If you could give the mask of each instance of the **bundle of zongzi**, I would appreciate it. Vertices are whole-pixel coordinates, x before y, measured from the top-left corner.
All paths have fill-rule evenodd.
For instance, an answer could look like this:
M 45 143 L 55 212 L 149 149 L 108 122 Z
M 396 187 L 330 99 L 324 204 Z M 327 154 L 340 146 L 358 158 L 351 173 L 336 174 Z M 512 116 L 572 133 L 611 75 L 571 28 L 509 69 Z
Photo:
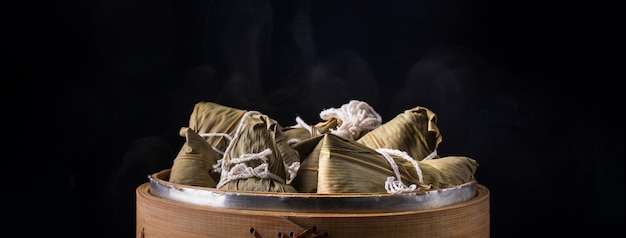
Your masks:
M 311 126 L 298 117 L 294 126 L 282 127 L 277 121 L 259 112 L 242 110 L 208 102 L 196 103 L 188 126 L 181 129 L 181 135 L 187 139 L 174 161 L 170 178 L 171 182 L 189 185 L 212 187 L 216 189 L 267 192 L 292 192 L 332 194 L 339 193 L 396 193 L 448 188 L 466 183 L 473 179 L 478 163 L 469 157 L 459 156 L 439 157 L 436 149 L 443 139 L 436 124 L 437 116 L 429 109 L 419 106 L 405 111 L 383 125 L 377 112 L 365 102 L 352 100 L 340 108 L 325 109 L 320 114 L 321 121 Z

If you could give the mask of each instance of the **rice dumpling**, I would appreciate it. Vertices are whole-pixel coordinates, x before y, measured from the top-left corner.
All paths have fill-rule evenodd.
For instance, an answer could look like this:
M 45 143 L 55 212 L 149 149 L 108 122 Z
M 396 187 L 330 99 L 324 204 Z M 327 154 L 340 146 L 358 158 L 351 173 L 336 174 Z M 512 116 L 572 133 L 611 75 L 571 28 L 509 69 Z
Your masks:
M 300 172 L 294 181 L 294 187 L 300 192 L 313 192 L 326 194 L 341 193 L 389 193 L 388 187 L 389 177 L 397 182 L 409 186 L 413 184 L 415 189 L 426 187 L 418 181 L 421 180 L 408 170 L 415 169 L 396 162 L 400 158 L 389 160 L 382 154 L 353 140 L 328 133 L 316 138 L 318 142 L 307 157 L 303 160 Z
M 286 173 L 281 152 L 276 143 L 276 133 L 279 128 L 277 122 L 267 116 L 255 111 L 247 111 L 243 116 L 237 127 L 231 143 L 227 147 L 222 160 L 220 180 L 216 187 L 225 190 L 234 190 L 268 192 L 298 192 L 290 185 L 286 184 Z M 292 154 L 297 159 L 295 152 Z M 288 147 L 285 140 L 284 145 Z

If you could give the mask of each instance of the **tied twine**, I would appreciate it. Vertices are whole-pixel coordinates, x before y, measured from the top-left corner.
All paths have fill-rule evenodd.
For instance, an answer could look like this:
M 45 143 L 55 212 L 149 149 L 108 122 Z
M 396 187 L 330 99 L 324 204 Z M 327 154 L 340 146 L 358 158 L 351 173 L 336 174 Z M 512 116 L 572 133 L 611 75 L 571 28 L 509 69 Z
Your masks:
M 234 134 L 234 137 L 230 138 L 230 142 L 224 152 L 221 152 L 222 158 L 218 160 L 218 162 L 214 168 L 215 169 L 221 168 L 221 172 L 223 179 L 222 178 L 215 188 L 220 188 L 230 181 L 254 177 L 267 179 L 268 178 L 284 183 L 284 179 L 283 179 L 269 171 L 268 156 L 272 154 L 272 150 L 268 148 L 258 153 L 254 153 L 244 154 L 239 157 L 232 159 L 227 163 L 225 158 L 232 149 L 236 140 L 239 138 L 246 118 L 252 115 L 261 115 L 261 113 L 257 111 L 247 111 L 242 117 Z M 245 162 L 261 159 L 263 163 L 253 168 L 245 164 Z M 222 133 L 218 135 L 224 136 Z
M 390 165 L 395 175 L 395 179 L 393 176 L 388 177 L 385 183 L 385 188 L 388 193 L 395 194 L 405 192 L 412 192 L 418 189 L 417 185 L 413 184 L 408 186 L 403 183 L 399 171 L 398 166 L 395 161 L 390 155 L 394 155 L 402 158 L 412 163 L 413 166 L 416 170 L 418 177 L 419 183 L 423 183 L 423 174 L 421 169 L 417 161 L 410 156 L 406 152 L 394 149 L 379 148 L 375 150 L 386 158 Z M 429 160 L 434 158 L 437 156 L 436 149 L 423 160 Z
M 308 124 L 299 116 L 295 117 L 296 125 L 292 126 L 294 128 L 302 128 L 306 129 L 309 133 L 311 135 L 315 135 L 320 134 L 320 132 L 312 126 Z M 296 144 L 300 142 L 301 142 L 301 140 L 296 138 L 292 138 L 287 141 L 287 144 L 291 147 Z
M 358 138 L 363 130 L 372 130 L 380 126 L 382 122 L 382 118 L 370 105 L 365 102 L 356 100 L 352 100 L 348 103 L 343 105 L 339 109 L 333 108 L 323 110 L 320 114 L 320 118 L 324 120 L 329 120 L 333 118 L 339 119 L 341 122 L 339 126 L 335 129 L 330 129 L 330 133 L 349 139 L 354 139 Z
M 290 177 L 287 183 L 289 183 L 294 180 L 301 165 L 301 163 L 299 162 L 294 162 L 290 165 L 284 163 L 284 165 Z M 222 172 L 221 171 L 222 165 L 224 160 L 222 159 L 225 153 L 214 146 L 212 146 L 213 150 L 215 151 L 222 156 L 219 160 L 218 158 L 217 163 L 212 166 L 212 171 L 218 173 Z M 232 141 L 232 137 L 228 134 L 224 133 L 202 133 L 201 136 L 206 137 L 219 136 L 223 136 L 230 141 Z M 291 143 L 295 143 L 299 142 L 299 140 L 297 141 Z
M 372 130 L 378 127 L 382 124 L 382 118 L 370 105 L 365 102 L 356 100 L 351 100 L 349 103 L 345 104 L 340 108 L 331 108 L 323 110 L 320 114 L 320 118 L 324 120 L 328 120 L 335 118 L 342 122 L 340 124 L 336 129 L 330 129 L 330 133 L 335 135 L 354 140 L 359 137 L 362 131 L 367 130 Z M 298 116 L 295 120 L 297 124 L 292 127 L 297 128 L 304 128 L 312 135 L 320 134 L 320 132 L 312 126 L 304 122 L 302 118 Z M 288 142 L 292 144 L 299 142 L 296 138 L 295 140 Z
M 221 168 L 223 159 L 225 153 L 214 146 L 211 146 L 214 151 L 215 151 L 223 157 L 219 159 L 218 159 L 216 164 L 213 165 L 213 172 L 221 172 Z M 230 141 L 229 143 L 232 142 L 233 138 L 229 134 L 225 133 L 201 133 L 200 136 L 205 137 L 215 137 L 222 136 Z
M 287 184 L 291 184 L 291 183 L 295 178 L 301 166 L 301 163 L 299 162 L 294 162 L 290 165 L 284 164 L 289 175 L 289 177 L 287 181 Z
M 310 132 L 308 133 L 311 135 L 321 134 L 320 133 L 320 132 L 314 128 L 314 127 L 308 124 L 299 116 L 297 116 L 295 120 L 296 120 L 296 125 L 292 126 L 295 128 L 303 128 Z M 316 130 L 314 131 L 313 131 L 314 129 Z
M 263 151 L 259 153 L 244 154 L 237 158 L 232 159 L 229 163 L 224 163 L 226 164 L 222 166 L 232 166 L 230 170 L 224 172 L 225 178 L 221 180 L 216 186 L 216 188 L 220 188 L 229 182 L 234 180 L 251 178 L 256 177 L 256 178 L 271 179 L 278 181 L 282 183 L 285 183 L 283 179 L 276 175 L 272 173 L 268 170 L 268 165 L 267 161 L 270 160 L 266 157 L 272 154 L 272 150 L 268 148 Z M 263 163 L 253 168 L 244 164 L 246 162 L 259 159 L 264 161 Z

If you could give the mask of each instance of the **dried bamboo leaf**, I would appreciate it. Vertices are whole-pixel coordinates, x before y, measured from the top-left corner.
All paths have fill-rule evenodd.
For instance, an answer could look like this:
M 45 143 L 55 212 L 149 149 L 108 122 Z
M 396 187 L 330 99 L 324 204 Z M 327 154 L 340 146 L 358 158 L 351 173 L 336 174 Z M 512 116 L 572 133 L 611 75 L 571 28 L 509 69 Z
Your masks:
M 300 168 L 298 171 L 297 175 L 293 180 L 292 184 L 297 191 L 305 193 L 317 193 L 317 188 L 318 172 L 319 156 L 321 151 L 322 143 L 319 142 L 325 137 L 322 135 L 320 136 L 316 136 L 302 141 L 294 145 L 294 149 L 296 149 L 302 160 Z
M 207 143 L 215 150 L 221 153 L 225 150 L 241 118 L 245 113 L 247 111 L 221 105 L 216 103 L 202 101 L 195 104 L 189 119 L 189 126 L 180 128 L 180 135 L 185 138 L 187 129 L 191 129 L 204 138 Z M 219 170 L 213 169 L 210 174 L 214 181 L 219 181 L 220 177 Z M 210 163 L 219 166 L 219 164 L 216 160 L 221 157 L 221 155 L 214 158 L 208 158 L 211 159 Z M 183 147 L 179 153 L 182 153 Z
M 285 127 L 281 129 L 282 133 L 284 136 L 286 141 L 289 146 L 293 147 L 298 143 L 302 141 L 306 140 L 312 137 L 311 132 L 305 128 L 301 127 L 296 127 L 293 126 L 289 127 Z
M 319 122 L 313 126 L 316 130 L 313 130 L 314 135 L 330 133 L 332 129 L 335 129 L 342 123 L 340 119 L 336 118 L 330 118 L 327 120 Z
M 282 159 L 283 164 L 286 171 L 286 183 L 290 184 L 296 176 L 299 169 L 301 165 L 301 160 L 298 151 L 291 147 L 289 143 L 289 139 L 287 136 L 279 126 L 279 129 L 275 130 L 275 142 L 277 151 Z
M 441 158 L 418 161 L 419 166 L 423 174 L 423 183 L 432 185 L 432 189 L 440 189 L 452 187 L 469 182 L 474 179 L 474 175 L 479 165 L 476 160 L 463 156 L 446 156 Z M 404 162 L 405 166 L 411 166 Z
M 323 139 L 320 143 L 322 144 L 319 156 L 317 193 L 387 193 L 386 184 L 387 178 L 396 176 L 389 162 L 383 155 L 368 147 L 353 140 L 347 139 L 331 134 L 325 134 Z M 419 178 L 413 177 L 408 168 L 401 164 L 397 164 L 399 173 L 404 184 L 419 184 Z
M 442 137 L 436 124 L 437 120 L 436 114 L 426 108 L 420 106 L 405 111 L 386 123 L 367 133 L 356 141 L 373 149 L 385 148 L 386 149 L 394 149 L 407 152 L 413 158 L 417 160 L 422 160 L 437 149 L 438 145 L 442 142 Z
M 176 158 L 174 159 L 169 180 L 170 182 L 180 184 L 207 187 L 215 187 L 216 185 L 215 179 L 211 177 L 210 173 L 219 156 L 210 146 L 205 140 L 191 129 L 185 130 L 186 141 Z
M 194 108 L 189 120 L 189 127 L 200 135 L 213 133 L 218 134 L 222 133 L 232 136 L 234 133 L 240 120 L 247 111 L 222 105 L 215 103 L 202 101 L 195 104 Z M 208 143 L 220 151 L 224 151 L 230 142 L 230 141 L 223 136 L 206 136 L 205 138 Z

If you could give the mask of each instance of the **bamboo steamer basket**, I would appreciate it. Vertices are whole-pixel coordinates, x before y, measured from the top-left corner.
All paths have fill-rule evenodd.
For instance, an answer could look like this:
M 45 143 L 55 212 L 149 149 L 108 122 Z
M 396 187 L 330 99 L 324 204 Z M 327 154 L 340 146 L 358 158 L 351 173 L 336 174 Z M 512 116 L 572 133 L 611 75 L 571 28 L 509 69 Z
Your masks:
M 159 237 L 222 237 L 226 238 L 253 237 L 259 238 L 278 237 L 367 237 L 490 237 L 490 220 L 489 189 L 475 181 L 454 189 L 445 191 L 430 191 L 424 194 L 411 194 L 403 196 L 389 195 L 358 194 L 346 195 L 256 193 L 236 191 L 224 191 L 215 189 L 173 184 L 168 181 L 170 169 L 148 176 L 149 182 L 140 185 L 136 190 L 136 238 Z

